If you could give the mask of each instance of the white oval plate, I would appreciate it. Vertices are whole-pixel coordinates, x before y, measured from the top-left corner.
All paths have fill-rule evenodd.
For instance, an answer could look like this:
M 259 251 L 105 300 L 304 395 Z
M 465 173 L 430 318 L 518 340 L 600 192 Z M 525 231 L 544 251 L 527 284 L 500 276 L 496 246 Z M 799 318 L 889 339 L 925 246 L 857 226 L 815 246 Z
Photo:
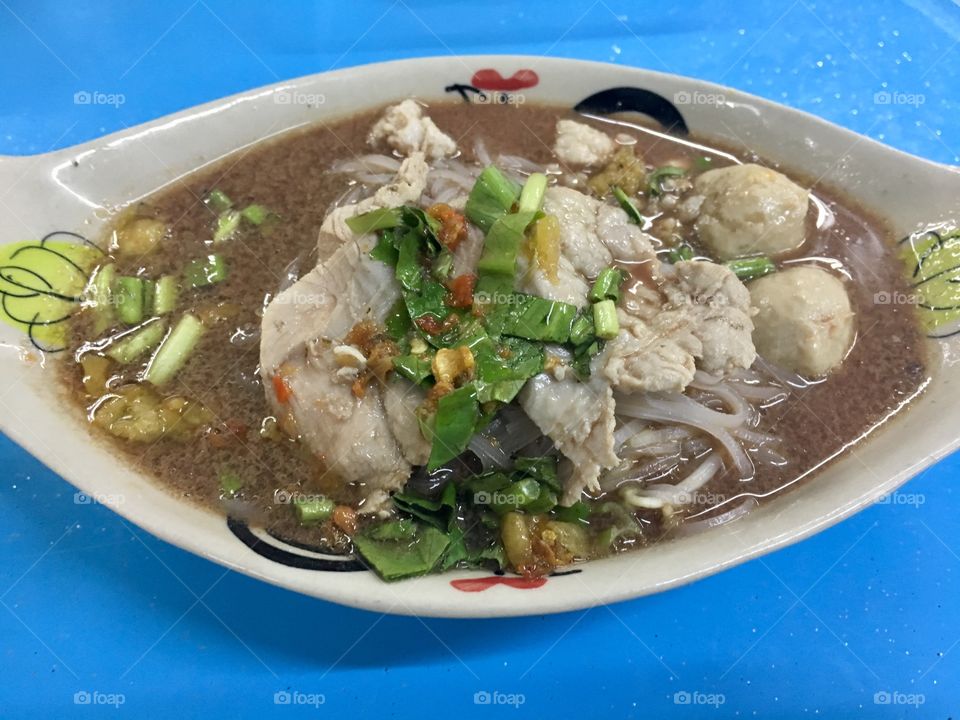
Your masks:
M 0 185 L 9 188 L 0 222 L 0 265 L 9 265 L 10 243 L 24 242 L 37 247 L 48 233 L 67 231 L 79 236 L 52 236 L 45 244 L 99 237 L 108 214 L 229 153 L 285 130 L 405 97 L 483 101 L 493 97 L 470 88 L 489 83 L 493 69 L 513 88 L 499 99 L 573 105 L 610 88 L 635 88 L 646 92 L 620 91 L 593 101 L 634 103 L 668 123 L 679 115 L 693 133 L 748 148 L 795 171 L 835 187 L 886 218 L 898 239 L 932 224 L 960 221 L 960 171 L 904 154 L 812 116 L 734 90 L 701 81 L 620 66 L 561 59 L 515 56 L 471 56 L 418 59 L 365 66 L 283 82 L 190 109 L 86 144 L 35 157 L 0 158 Z M 0 426 L 6 434 L 91 497 L 164 540 L 235 570 L 311 596 L 377 611 L 428 616 L 485 617 L 561 612 L 636 597 L 690 582 L 807 537 L 879 499 L 958 446 L 959 407 L 952 396 L 960 372 L 951 361 L 957 349 L 949 312 L 934 321 L 932 351 L 937 366 L 930 386 L 904 417 L 847 453 L 811 481 L 768 502 L 738 522 L 702 534 L 664 542 L 649 549 L 586 564 L 541 583 L 463 584 L 486 574 L 466 571 L 385 584 L 371 573 L 332 571 L 350 565 L 281 543 L 176 498 L 116 458 L 106 446 L 92 442 L 83 418 L 64 398 L 54 375 L 57 355 L 33 350 L 28 331 L 41 343 L 55 331 L 59 304 L 47 302 L 40 314 L 22 286 L 40 290 L 63 282 L 64 265 L 50 277 L 46 264 L 39 280 L 0 281 L 0 292 L 13 315 L 26 306 L 30 324 L 0 323 Z M 19 253 L 17 261 L 52 255 L 36 249 Z

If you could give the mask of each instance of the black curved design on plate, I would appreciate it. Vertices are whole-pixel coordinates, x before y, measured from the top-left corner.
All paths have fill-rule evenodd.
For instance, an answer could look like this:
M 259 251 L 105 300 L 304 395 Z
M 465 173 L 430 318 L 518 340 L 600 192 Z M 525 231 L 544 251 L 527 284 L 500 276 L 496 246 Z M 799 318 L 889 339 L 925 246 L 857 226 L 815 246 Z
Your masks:
M 685 136 L 689 134 L 689 130 L 682 115 L 672 101 L 652 91 L 634 87 L 615 87 L 595 93 L 573 106 L 575 111 L 583 114 L 606 115 L 619 112 L 637 112 L 648 116 L 657 121 L 666 131 Z
M 366 571 L 366 567 L 353 557 L 346 557 L 342 560 L 311 557 L 297 554 L 268 542 L 253 533 L 245 521 L 232 517 L 227 517 L 227 525 L 231 532 L 246 546 L 259 555 L 274 562 L 299 569 L 323 571 L 346 572 Z M 321 549 L 300 543 L 295 543 L 281 537 L 268 533 L 271 537 L 292 547 L 315 552 L 325 552 Z
M 16 290 L 0 289 L 0 310 L 11 320 L 25 326 L 31 344 L 37 349 L 46 353 L 62 352 L 66 347 L 51 347 L 41 344 L 34 334 L 37 328 L 65 323 L 74 314 L 72 312 L 53 318 L 42 318 L 38 312 L 29 317 L 21 317 L 8 303 L 40 297 L 47 297 L 77 306 L 82 298 L 60 292 L 49 279 L 30 267 L 25 256 L 29 253 L 51 255 L 80 278 L 86 279 L 88 272 L 66 255 L 49 246 L 48 241 L 64 238 L 71 243 L 77 241 L 104 254 L 102 249 L 82 235 L 74 232 L 58 230 L 47 234 L 40 241 L 24 245 L 10 255 L 10 260 L 15 262 L 0 266 L 0 279 Z

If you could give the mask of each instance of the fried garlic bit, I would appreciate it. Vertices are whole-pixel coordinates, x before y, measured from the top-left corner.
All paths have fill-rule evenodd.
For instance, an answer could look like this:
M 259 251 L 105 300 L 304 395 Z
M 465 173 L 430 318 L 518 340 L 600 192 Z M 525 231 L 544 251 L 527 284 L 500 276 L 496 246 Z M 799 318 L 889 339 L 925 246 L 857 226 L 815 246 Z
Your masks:
M 464 345 L 454 348 L 442 348 L 438 350 L 432 361 L 432 370 L 436 383 L 428 395 L 428 402 L 433 402 L 454 390 L 457 385 L 469 380 L 473 377 L 475 362 L 472 352 L 468 346 Z

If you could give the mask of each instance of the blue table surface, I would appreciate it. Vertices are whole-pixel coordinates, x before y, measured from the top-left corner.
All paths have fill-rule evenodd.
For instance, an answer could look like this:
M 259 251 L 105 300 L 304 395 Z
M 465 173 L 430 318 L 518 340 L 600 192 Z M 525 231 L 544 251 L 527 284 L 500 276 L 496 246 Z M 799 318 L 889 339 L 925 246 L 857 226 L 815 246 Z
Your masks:
M 949 717 L 960 711 L 960 535 L 951 479 L 960 468 L 960 457 L 950 457 L 911 481 L 889 504 L 878 505 L 805 542 L 687 587 L 636 601 L 563 615 L 489 621 L 428 620 L 383 616 L 320 602 L 254 581 L 160 542 L 98 505 L 75 505 L 71 486 L 0 435 L 0 717 L 62 717 L 68 714 L 145 717 L 421 716 L 432 707 L 470 716 L 661 717 L 744 716 L 773 717 Z M 60 148 L 244 89 L 328 69 L 400 57 L 486 52 L 548 54 L 614 62 L 716 80 L 814 113 L 907 151 L 943 162 L 960 163 L 960 8 L 949 0 L 882 0 L 872 3 L 756 2 L 625 3 L 614 0 L 538 3 L 371 0 L 365 3 L 229 2 L 225 0 L 171 0 L 164 3 L 0 0 L 0 46 L 6 59 L 0 78 L 0 154 L 32 154 Z M 122 105 L 76 105 L 72 97 L 82 91 L 120 94 Z M 878 92 L 904 101 L 884 103 Z

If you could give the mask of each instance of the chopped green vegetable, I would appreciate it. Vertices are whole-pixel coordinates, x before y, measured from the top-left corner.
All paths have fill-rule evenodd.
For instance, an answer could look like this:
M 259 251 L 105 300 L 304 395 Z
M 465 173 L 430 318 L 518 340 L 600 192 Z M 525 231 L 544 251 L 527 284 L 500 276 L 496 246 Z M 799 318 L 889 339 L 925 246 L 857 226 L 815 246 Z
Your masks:
M 219 215 L 232 207 L 232 201 L 225 193 L 218 189 L 213 189 L 205 199 L 204 202 L 209 208 Z
M 115 282 L 116 274 L 116 267 L 112 263 L 100 267 L 93 280 L 92 287 L 92 298 L 95 315 L 94 331 L 98 335 L 102 333 L 108 328 L 113 325 L 115 317 L 112 300 L 112 288 Z
M 526 514 L 541 514 L 549 512 L 558 505 L 558 497 L 555 491 L 544 485 L 540 485 L 538 496 L 521 508 Z
M 593 341 L 596 336 L 592 310 L 588 311 L 581 311 L 577 316 L 571 325 L 569 339 L 570 343 L 576 346 Z
M 218 477 L 221 489 L 225 495 L 233 497 L 243 488 L 243 482 L 238 473 L 229 469 L 220 470 Z
M 387 333 L 393 340 L 398 341 L 402 340 L 413 327 L 411 319 L 405 303 L 401 298 L 392 306 L 384 322 Z
M 441 281 L 446 281 L 450 276 L 453 270 L 454 260 L 454 254 L 445 248 L 440 253 L 435 260 L 431 271 L 434 278 Z
M 456 517 L 457 504 L 456 487 L 453 482 L 448 482 L 437 499 L 420 497 L 407 492 L 396 493 L 393 497 L 394 502 L 398 510 L 411 515 L 441 530 L 448 530 Z
M 558 492 L 563 489 L 558 479 L 558 473 L 557 458 L 550 456 L 540 457 L 517 457 L 514 462 L 514 471 L 521 476 L 532 478 Z
M 158 344 L 162 339 L 166 331 L 166 322 L 160 318 L 145 324 L 140 328 L 124 336 L 118 341 L 112 344 L 106 352 L 107 356 L 121 364 L 130 364 Z
M 397 520 L 388 522 L 372 528 L 366 534 L 371 538 L 375 540 L 412 540 L 416 537 L 417 523 L 413 518 L 402 518 Z
M 619 334 L 619 324 L 616 306 L 613 300 L 607 299 L 593 304 L 593 310 L 596 336 L 603 339 L 613 339 Z
M 600 352 L 603 344 L 603 340 L 592 340 L 579 345 L 574 348 L 574 360 L 572 365 L 579 378 L 583 380 L 590 376 L 592 358 Z
M 380 233 L 377 244 L 370 252 L 370 257 L 391 266 L 397 266 L 399 253 L 393 242 L 392 236 L 387 233 Z
M 554 508 L 553 513 L 558 520 L 565 522 L 573 523 L 577 522 L 581 523 L 585 522 L 591 513 L 591 506 L 582 501 L 578 501 L 568 507 L 560 506 Z
M 536 344 L 516 337 L 505 337 L 498 340 L 488 338 L 476 344 L 473 350 L 476 376 L 480 379 L 489 382 L 495 382 L 528 378 L 541 372 L 543 368 L 544 357 L 542 348 Z
M 645 219 L 635 204 L 621 188 L 617 186 L 612 186 L 611 190 L 618 203 L 632 221 L 641 226 L 645 226 Z
M 228 274 L 228 267 L 222 256 L 218 254 L 213 254 L 197 259 L 188 263 L 184 270 L 184 278 L 187 284 L 194 288 L 206 287 L 220 282 L 226 279 Z
M 398 258 L 396 266 L 396 277 L 402 288 L 409 291 L 420 291 L 423 279 L 423 269 L 419 261 L 421 240 L 417 234 L 411 232 L 403 235 L 398 246 Z
M 429 573 L 437 566 L 451 542 L 446 533 L 432 526 L 415 524 L 403 520 L 383 524 L 371 530 L 359 533 L 353 537 L 354 544 L 361 558 L 384 580 L 391 581 Z
M 623 271 L 617 268 L 611 267 L 607 267 L 600 272 L 595 280 L 591 289 L 588 294 L 588 299 L 592 302 L 598 302 L 605 299 L 619 300 L 619 288 L 625 278 Z
M 335 508 L 335 503 L 330 499 L 323 497 L 317 497 L 315 498 L 299 498 L 295 499 L 293 504 L 299 521 L 301 525 L 312 525 L 321 523 L 330 518 Z
M 385 208 L 373 210 L 347 219 L 346 223 L 352 232 L 361 235 L 380 230 L 393 228 L 403 224 L 403 207 Z
M 195 316 L 188 314 L 183 316 L 157 349 L 152 358 L 144 376 L 145 380 L 157 386 L 161 386 L 170 381 L 185 364 L 196 346 L 204 331 L 202 323 Z
M 546 175 L 539 173 L 532 173 L 527 179 L 520 193 L 517 213 L 536 213 L 540 211 L 548 184 Z
M 520 509 L 538 499 L 541 489 L 540 484 L 532 479 L 523 479 L 511 483 L 502 489 L 493 493 L 491 497 L 491 507 L 500 514 Z
M 491 165 L 485 168 L 481 173 L 472 189 L 465 207 L 466 217 L 486 233 L 498 219 L 510 211 L 520 194 L 520 188 L 517 184 L 503 175 L 496 167 Z
M 743 258 L 728 261 L 724 263 L 741 281 L 748 281 L 758 278 L 776 271 L 776 266 L 771 259 L 765 256 L 757 256 L 759 257 Z
M 648 177 L 648 190 L 651 195 L 658 195 L 663 192 L 662 183 L 663 180 L 670 177 L 678 177 L 686 174 L 686 169 L 672 166 L 663 166 L 653 171 Z
M 264 206 L 257 204 L 252 204 L 240 211 L 243 218 L 254 226 L 259 226 L 265 221 L 269 213 Z
M 143 289 L 144 295 L 144 318 L 155 314 L 154 309 L 155 304 L 156 282 L 149 279 L 144 279 Z
M 684 243 L 670 250 L 668 255 L 668 259 L 671 264 L 675 264 L 681 261 L 688 261 L 694 258 L 694 249 L 688 244 Z
M 578 312 L 577 307 L 571 304 L 520 293 L 512 293 L 495 306 L 487 317 L 488 326 L 494 333 L 514 336 L 538 341 L 562 343 L 569 341 L 571 326 Z
M 167 275 L 162 277 L 156 282 L 153 306 L 153 313 L 156 315 L 164 315 L 173 311 L 176 307 L 179 291 L 176 277 L 171 275 Z
M 508 282 L 505 289 L 512 290 L 516 268 L 516 260 L 524 240 L 524 232 L 534 217 L 534 212 L 505 214 L 494 222 L 486 236 L 483 251 L 477 265 L 478 275 L 500 275 Z
M 141 277 L 117 277 L 115 292 L 117 314 L 120 320 L 128 325 L 134 325 L 140 323 L 144 316 L 144 281 Z
M 432 374 L 431 357 L 412 354 L 400 356 L 394 357 L 392 361 L 394 369 L 401 375 L 416 384 L 423 384 Z
M 217 226 L 213 238 L 214 245 L 220 244 L 232 237 L 239 227 L 241 216 L 240 212 L 233 210 L 227 210 L 219 215 L 217 221 Z
M 713 166 L 713 158 L 706 156 L 699 156 L 694 161 L 696 166 L 698 170 L 705 171 L 711 169 Z
M 461 454 L 466 448 L 475 430 L 479 417 L 479 407 L 476 387 L 472 384 L 468 384 L 444 396 L 439 399 L 433 425 L 433 434 L 431 451 L 427 467 L 430 471 L 434 470 Z

